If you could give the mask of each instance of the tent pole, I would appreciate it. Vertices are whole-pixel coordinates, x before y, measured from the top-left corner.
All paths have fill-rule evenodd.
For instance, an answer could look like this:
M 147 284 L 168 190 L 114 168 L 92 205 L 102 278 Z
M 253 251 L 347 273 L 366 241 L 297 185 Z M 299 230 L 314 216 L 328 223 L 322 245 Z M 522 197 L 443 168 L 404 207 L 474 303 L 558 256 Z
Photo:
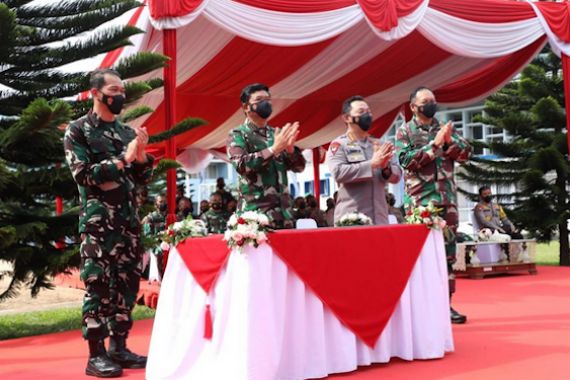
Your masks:
M 170 59 L 164 69 L 164 91 L 165 113 L 165 129 L 171 129 L 174 125 L 176 121 L 176 93 L 177 55 L 176 57 L 177 50 L 176 29 L 165 29 L 163 32 L 163 49 L 164 55 L 168 56 Z M 176 169 L 169 169 L 167 172 L 167 202 L 168 206 L 167 225 L 173 224 L 176 220 L 175 210 L 176 208 Z M 174 160 L 176 157 L 176 150 L 175 137 L 173 136 L 167 140 L 165 154 L 166 158 Z
M 320 166 L 319 168 L 320 162 L 320 147 L 315 147 L 312 151 L 313 155 L 313 159 L 314 181 L 314 195 L 316 199 L 317 205 L 320 209 Z
M 567 137 L 568 147 L 569 153 L 568 158 L 570 161 L 570 58 L 562 52 L 561 56 L 562 60 L 563 75 L 564 83 L 564 94 L 566 114 L 567 126 Z

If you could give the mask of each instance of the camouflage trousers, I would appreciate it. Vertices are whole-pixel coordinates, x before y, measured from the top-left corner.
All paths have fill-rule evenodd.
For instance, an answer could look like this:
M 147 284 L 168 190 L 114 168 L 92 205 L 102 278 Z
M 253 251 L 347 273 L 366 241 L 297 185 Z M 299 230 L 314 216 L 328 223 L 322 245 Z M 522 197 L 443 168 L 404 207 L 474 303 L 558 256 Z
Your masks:
M 442 230 L 444 238 L 446 254 L 449 283 L 449 290 L 452 295 L 455 291 L 455 276 L 452 267 L 456 260 L 456 236 L 459 220 L 459 214 L 456 205 L 435 205 L 442 210 L 439 215 L 446 221 L 446 227 Z
M 90 233 L 82 234 L 82 241 L 80 249 L 81 259 L 80 277 L 85 284 L 86 293 L 84 297 L 82 311 L 82 331 L 84 339 L 93 340 L 100 340 L 110 335 L 127 337 L 133 323 L 131 313 L 136 301 L 142 269 L 142 250 L 139 231 L 134 231 L 124 228 L 119 231 L 110 231 L 94 234 Z

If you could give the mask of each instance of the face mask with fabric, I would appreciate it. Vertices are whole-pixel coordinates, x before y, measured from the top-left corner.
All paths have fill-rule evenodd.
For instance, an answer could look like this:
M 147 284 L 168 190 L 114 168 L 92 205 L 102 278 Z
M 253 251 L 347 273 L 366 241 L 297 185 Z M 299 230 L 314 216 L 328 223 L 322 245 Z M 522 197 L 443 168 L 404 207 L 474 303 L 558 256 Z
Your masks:
M 489 203 L 492 201 L 492 196 L 486 196 L 482 198 L 484 202 Z
M 167 204 L 163 203 L 164 204 L 160 204 L 159 207 L 158 206 L 160 212 L 163 213 L 167 211 Z
M 419 114 L 420 113 L 431 120 L 437 111 L 437 103 L 429 102 L 431 103 L 424 104 L 426 105 L 417 106 Z
M 102 92 L 101 92 L 103 96 L 102 97 L 101 101 L 106 105 L 110 112 L 116 115 L 120 114 L 122 111 L 125 101 L 125 96 L 121 94 L 114 95 L 114 96 L 107 95 Z M 112 100 L 111 104 L 109 104 L 109 99 L 113 99 Z
M 356 117 L 352 115 L 352 123 L 357 124 L 361 130 L 365 131 L 369 130 L 372 124 L 373 118 L 372 120 L 372 115 L 369 113 L 365 113 L 361 115 Z
M 211 203 L 211 208 L 214 210 L 221 210 L 222 208 L 222 203 L 218 202 L 215 202 Z
M 266 119 L 269 118 L 272 113 L 272 104 L 267 100 L 263 100 L 259 102 L 254 104 L 250 104 L 251 110 L 258 114 L 262 119 Z

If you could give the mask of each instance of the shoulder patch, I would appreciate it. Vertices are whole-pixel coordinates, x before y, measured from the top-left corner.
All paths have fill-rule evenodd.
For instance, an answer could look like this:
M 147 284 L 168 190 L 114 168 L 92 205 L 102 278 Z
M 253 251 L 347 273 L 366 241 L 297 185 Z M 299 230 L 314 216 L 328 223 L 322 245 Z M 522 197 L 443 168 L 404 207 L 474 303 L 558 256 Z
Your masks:
M 332 142 L 330 145 L 330 148 L 332 155 L 335 155 L 337 151 L 340 146 L 340 143 L 336 142 Z

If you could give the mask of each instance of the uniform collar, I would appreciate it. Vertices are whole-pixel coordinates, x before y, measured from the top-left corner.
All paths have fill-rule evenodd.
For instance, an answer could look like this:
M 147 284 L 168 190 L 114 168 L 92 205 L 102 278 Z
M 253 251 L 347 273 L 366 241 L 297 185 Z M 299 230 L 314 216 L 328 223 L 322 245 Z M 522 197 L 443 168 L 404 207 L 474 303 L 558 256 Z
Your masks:
M 104 121 L 92 110 L 90 110 L 87 116 L 89 121 L 92 126 L 97 127 L 101 125 L 103 123 L 110 124 L 113 122 L 108 122 Z M 112 123 L 116 123 L 115 124 L 117 123 L 117 119 Z
M 414 115 L 412 119 L 412 121 L 416 127 L 427 131 L 434 129 L 439 127 L 439 121 L 434 117 L 432 120 L 431 124 L 425 125 L 420 123 L 420 122 Z
M 266 137 L 269 126 L 266 122 L 265 126 L 261 128 L 259 127 L 250 120 L 246 119 L 244 123 L 244 124 L 248 130 L 254 133 L 256 133 L 262 136 Z

